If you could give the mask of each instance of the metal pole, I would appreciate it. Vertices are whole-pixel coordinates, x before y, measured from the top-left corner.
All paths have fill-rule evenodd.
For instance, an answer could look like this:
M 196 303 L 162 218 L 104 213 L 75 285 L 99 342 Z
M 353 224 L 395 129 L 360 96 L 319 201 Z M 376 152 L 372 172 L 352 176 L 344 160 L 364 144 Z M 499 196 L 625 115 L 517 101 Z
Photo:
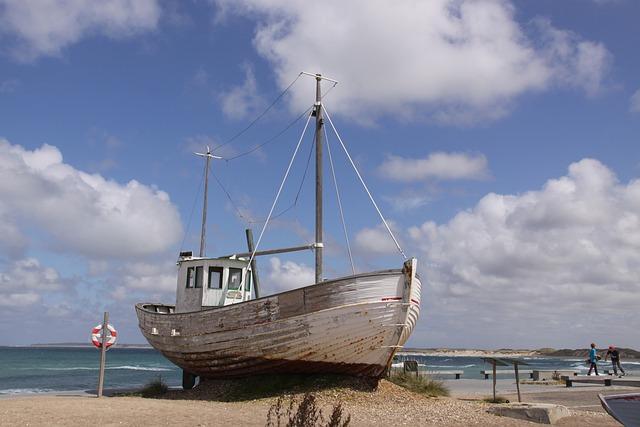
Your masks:
M 519 378 L 518 363 L 514 363 L 514 367 L 516 380 L 516 384 L 518 397 L 518 402 L 521 402 L 521 397 L 519 385 Z
M 316 146 L 316 231 L 315 268 L 315 283 L 322 283 L 323 257 L 323 174 L 322 151 L 323 144 L 322 139 L 322 129 L 323 123 L 321 97 L 321 84 L 322 76 L 316 73 L 316 100 L 315 104 L 316 126 L 315 142 Z
M 254 285 L 255 298 L 259 298 L 259 280 L 257 268 L 257 264 L 255 256 L 251 263 L 251 268 Z M 247 244 L 249 252 L 253 252 L 254 248 L 253 236 L 252 229 L 249 228 L 245 230 L 246 234 Z
M 206 228 L 207 203 L 208 187 L 208 178 L 209 172 L 210 152 L 208 148 L 207 153 L 205 167 L 204 197 L 203 206 L 201 236 L 199 256 L 203 258 L 205 254 Z
M 495 404 L 496 400 L 496 372 L 496 360 L 492 361 L 493 377 L 493 401 Z
M 106 356 L 106 347 L 109 315 L 108 312 L 104 312 L 104 317 L 102 325 L 101 348 L 100 364 L 99 375 L 98 388 L 97 397 L 100 398 L 103 394 L 104 376 Z

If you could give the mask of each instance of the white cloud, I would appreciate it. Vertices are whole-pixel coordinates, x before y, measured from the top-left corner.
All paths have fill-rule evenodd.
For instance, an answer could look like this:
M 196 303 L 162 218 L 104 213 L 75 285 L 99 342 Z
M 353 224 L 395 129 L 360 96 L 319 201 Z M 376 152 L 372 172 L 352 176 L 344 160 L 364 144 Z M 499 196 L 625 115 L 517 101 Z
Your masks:
M 367 117 L 384 114 L 411 119 L 425 117 L 445 122 L 466 123 L 498 118 L 508 113 L 512 100 L 525 93 L 544 90 L 556 85 L 582 88 L 591 94 L 598 90 L 608 66 L 608 53 L 602 44 L 582 40 L 575 34 L 554 28 L 544 19 L 531 26 L 531 35 L 515 19 L 515 7 L 507 0 L 435 0 L 419 2 L 357 1 L 292 2 L 284 0 L 217 0 L 217 5 L 225 14 L 234 13 L 248 15 L 257 20 L 254 44 L 259 53 L 273 65 L 280 87 L 285 88 L 301 70 L 323 73 L 342 82 L 328 101 L 329 109 L 362 120 L 362 112 L 367 110 Z M 292 103 L 296 111 L 307 107 L 313 99 L 314 84 L 296 84 L 292 89 Z
M 59 55 L 64 48 L 79 41 L 82 37 L 99 34 L 118 39 L 156 29 L 162 10 L 157 0 L 120 0 L 98 1 L 76 0 L 0 0 L 0 34 L 5 40 L 15 44 L 11 46 L 13 54 L 21 60 L 31 60 L 41 56 Z
M 20 85 L 20 81 L 16 79 L 7 79 L 9 80 L 0 81 L 0 94 L 6 94 L 15 92 L 19 87 Z
M 391 180 L 407 182 L 430 179 L 449 180 L 469 179 L 478 180 L 485 179 L 490 176 L 486 156 L 479 154 L 474 155 L 462 153 L 454 153 L 436 152 L 423 159 L 408 158 L 392 155 L 388 156 L 378 169 L 383 176 Z
M 162 263 L 135 262 L 126 264 L 118 274 L 118 280 L 125 289 L 132 290 L 141 290 L 151 292 L 158 294 L 167 293 L 175 293 L 176 289 L 177 275 L 177 269 L 174 261 L 169 261 Z M 118 287 L 115 291 L 118 292 Z
M 11 219 L 6 210 L 7 208 L 0 201 L 0 253 L 2 253 L 9 258 L 13 259 L 20 258 L 23 256 L 28 245 L 28 238 L 20 230 L 17 224 Z
M 559 84 L 584 90 L 588 95 L 593 96 L 601 91 L 602 81 L 610 66 L 611 55 L 602 43 L 597 43 L 582 40 L 578 35 L 572 32 L 554 28 L 548 19 L 536 19 L 536 24 L 540 30 L 542 41 L 544 47 L 542 51 Z
M 0 305 L 15 307 L 28 306 L 36 303 L 40 301 L 43 293 L 60 290 L 64 287 L 64 283 L 55 269 L 42 266 L 38 260 L 33 258 L 17 260 L 8 265 L 5 272 L 0 272 Z
M 267 285 L 271 292 L 269 293 L 275 293 L 293 289 L 304 286 L 310 285 L 315 283 L 315 272 L 313 268 L 303 264 L 299 264 L 292 261 L 286 261 L 283 263 L 277 256 L 270 258 L 270 270 L 268 274 L 268 281 Z
M 640 90 L 637 90 L 632 96 L 630 100 L 630 111 L 636 113 L 640 113 Z
M 197 87 L 201 88 L 203 87 L 207 87 L 209 83 L 209 75 L 206 70 L 202 67 L 199 67 L 196 71 L 191 79 L 192 84 Z
M 406 190 L 401 193 L 393 196 L 386 196 L 382 198 L 391 206 L 391 208 L 397 212 L 404 212 L 413 211 L 422 207 L 431 202 L 431 197 L 425 192 L 419 192 L 408 190 Z
M 222 110 L 226 116 L 236 119 L 241 119 L 256 112 L 264 105 L 264 101 L 258 93 L 257 83 L 253 69 L 250 65 L 244 63 L 243 67 L 245 74 L 245 79 L 242 85 L 236 86 L 227 92 L 223 93 L 220 97 L 222 104 Z
M 101 175 L 82 172 L 63 162 L 62 155 L 57 148 L 46 144 L 32 151 L 0 139 L 0 210 L 4 219 L 15 227 L 33 228 L 45 234 L 55 248 L 90 257 L 118 257 L 143 256 L 165 251 L 181 237 L 182 228 L 177 210 L 166 193 L 133 180 L 124 185 L 105 179 Z
M 460 213 L 442 226 L 429 221 L 410 229 L 410 236 L 429 266 L 425 269 L 427 310 L 419 336 L 453 346 L 456 336 L 469 337 L 469 345 L 556 346 L 575 346 L 597 340 L 630 344 L 640 339 L 638 324 L 635 314 L 640 303 L 640 179 L 624 185 L 618 182 L 614 174 L 597 160 L 586 159 L 569 166 L 569 175 L 548 181 L 542 189 L 519 195 L 488 194 L 471 210 Z M 439 335 L 438 330 L 446 330 L 448 336 Z M 611 321 L 618 325 L 612 330 Z
M 397 253 L 397 248 L 392 238 L 389 234 L 384 224 L 380 224 L 373 228 L 365 228 L 361 230 L 356 234 L 355 241 L 356 248 L 360 252 L 369 255 L 384 255 Z M 387 220 L 387 221 L 397 239 L 399 236 L 399 232 L 394 222 Z

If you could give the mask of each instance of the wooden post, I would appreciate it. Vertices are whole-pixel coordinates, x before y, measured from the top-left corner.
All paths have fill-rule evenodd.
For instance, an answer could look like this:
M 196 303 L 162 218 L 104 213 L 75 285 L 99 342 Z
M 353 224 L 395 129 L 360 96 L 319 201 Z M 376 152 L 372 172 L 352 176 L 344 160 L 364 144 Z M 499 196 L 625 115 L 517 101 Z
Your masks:
M 106 356 L 106 350 L 107 336 L 109 315 L 108 312 L 104 312 L 104 319 L 102 325 L 101 348 L 99 376 L 97 396 L 99 399 L 103 394 L 104 376 Z
M 257 263 L 255 257 L 251 263 L 251 269 L 252 273 L 253 283 L 255 298 L 260 298 L 259 280 L 257 268 Z M 246 235 L 247 244 L 249 252 L 253 252 L 254 250 L 253 234 L 251 229 L 247 228 L 245 231 Z
M 493 400 L 495 403 L 496 399 L 496 378 L 497 374 L 496 369 L 496 361 L 494 360 L 492 361 L 493 379 Z
M 518 402 L 521 402 L 521 397 L 519 385 L 519 379 L 518 364 L 517 361 L 514 365 L 515 374 L 517 391 L 518 397 Z

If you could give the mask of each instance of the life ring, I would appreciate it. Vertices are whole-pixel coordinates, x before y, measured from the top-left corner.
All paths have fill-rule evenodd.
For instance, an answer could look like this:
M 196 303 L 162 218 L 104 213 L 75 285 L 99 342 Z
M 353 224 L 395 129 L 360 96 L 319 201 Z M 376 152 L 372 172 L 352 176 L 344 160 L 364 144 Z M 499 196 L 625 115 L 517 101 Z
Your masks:
M 97 348 L 102 348 L 102 324 L 96 326 L 92 329 L 91 340 L 93 345 Z M 113 345 L 114 345 L 117 339 L 117 332 L 115 328 L 110 324 L 107 325 L 108 332 L 106 340 L 105 347 L 107 349 Z

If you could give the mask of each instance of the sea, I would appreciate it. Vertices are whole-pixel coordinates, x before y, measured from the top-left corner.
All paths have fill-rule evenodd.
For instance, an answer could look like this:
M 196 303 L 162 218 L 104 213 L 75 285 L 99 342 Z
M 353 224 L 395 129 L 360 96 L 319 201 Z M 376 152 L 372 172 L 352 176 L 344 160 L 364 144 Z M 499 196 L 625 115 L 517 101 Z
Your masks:
M 92 347 L 80 348 L 16 347 L 0 347 L 0 396 L 51 393 L 95 393 L 98 380 L 100 352 Z M 152 381 L 160 378 L 171 387 L 179 387 L 181 383 L 181 370 L 153 349 L 114 348 L 107 351 L 105 377 L 105 390 L 128 390 L 137 389 Z M 482 379 L 480 371 L 491 369 L 491 365 L 476 357 L 458 357 L 413 355 L 407 356 L 396 356 L 395 363 L 401 365 L 403 361 L 409 359 L 418 361 L 421 369 L 430 370 L 462 370 L 464 379 Z M 530 365 L 520 367 L 524 369 L 579 370 L 586 373 L 587 367 L 583 359 L 578 358 L 526 357 L 522 359 Z M 640 370 L 640 362 L 636 361 L 627 362 L 623 361 L 622 365 L 625 370 L 634 371 Z M 600 368 L 611 368 L 610 363 L 599 362 Z
M 414 360 L 418 362 L 420 370 L 439 371 L 454 370 L 463 372 L 462 378 L 469 379 L 485 379 L 480 371 L 492 369 L 492 364 L 479 357 L 459 356 L 429 356 L 409 354 L 395 355 L 393 366 L 400 368 L 405 360 Z M 533 356 L 531 357 L 518 357 L 517 359 L 525 362 L 527 366 L 519 365 L 519 370 L 572 370 L 584 374 L 588 373 L 589 366 L 586 362 L 586 358 L 574 358 L 552 357 Z M 622 360 L 621 364 L 625 372 L 637 374 L 640 369 L 640 361 L 626 361 Z M 600 360 L 597 364 L 600 373 L 604 373 L 604 369 L 612 369 L 612 362 Z M 497 366 L 501 370 L 513 370 L 513 366 Z
M 97 387 L 100 362 L 100 351 L 92 347 L 70 348 L 18 347 L 0 347 L 0 396 L 5 395 L 69 392 L 95 392 Z M 104 389 L 130 390 L 139 388 L 160 377 L 168 386 L 180 386 L 182 374 L 180 369 L 155 350 L 151 349 L 117 348 L 110 348 L 106 353 L 105 376 Z

